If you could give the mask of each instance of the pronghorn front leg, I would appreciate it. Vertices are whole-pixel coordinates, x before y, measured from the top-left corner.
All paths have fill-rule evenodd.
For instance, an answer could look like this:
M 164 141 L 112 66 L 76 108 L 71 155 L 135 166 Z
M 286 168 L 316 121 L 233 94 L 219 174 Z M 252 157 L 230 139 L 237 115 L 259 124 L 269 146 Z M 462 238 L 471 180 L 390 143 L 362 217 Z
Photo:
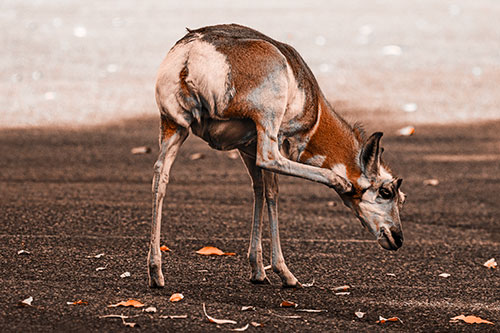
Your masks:
M 257 165 L 267 170 L 282 174 L 299 177 L 321 183 L 333 188 L 339 193 L 345 193 L 352 191 L 352 185 L 344 178 L 336 173 L 332 170 L 308 165 L 292 161 L 281 155 L 278 143 L 278 132 L 279 126 L 271 121 L 262 120 L 256 123 L 258 141 L 256 154 L 257 156 Z
M 268 210 L 271 232 L 271 264 L 273 271 L 279 275 L 282 281 L 283 287 L 299 287 L 302 285 L 289 270 L 285 263 L 280 244 L 278 217 L 278 175 L 272 172 L 264 171 L 264 178 L 265 196 Z
M 258 284 L 268 282 L 263 264 L 261 239 L 262 237 L 262 228 L 264 197 L 264 185 L 261 168 L 256 166 L 254 158 L 240 151 L 240 154 L 244 162 L 252 181 L 254 196 L 254 203 L 252 227 L 249 247 L 248 252 L 248 257 L 251 268 L 251 273 L 250 282 Z
M 169 173 L 178 151 L 180 147 L 187 137 L 189 133 L 187 129 L 177 125 L 167 118 L 162 116 L 161 120 L 160 151 L 158 159 L 154 166 L 154 175 L 152 185 L 153 196 L 152 219 L 150 247 L 148 257 L 148 265 L 149 287 L 164 287 L 164 279 L 161 267 L 160 234 L 161 230 L 161 223 L 162 205 L 169 179 Z

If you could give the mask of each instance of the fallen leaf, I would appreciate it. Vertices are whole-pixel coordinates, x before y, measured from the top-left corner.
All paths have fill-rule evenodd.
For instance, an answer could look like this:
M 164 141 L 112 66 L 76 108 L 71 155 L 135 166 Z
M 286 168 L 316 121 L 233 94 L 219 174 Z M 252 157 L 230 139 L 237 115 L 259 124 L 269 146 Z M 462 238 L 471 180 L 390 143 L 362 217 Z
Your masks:
M 479 317 L 471 315 L 467 316 L 466 316 L 462 314 L 462 315 L 457 316 L 452 318 L 450 318 L 450 322 L 458 322 L 458 320 L 461 320 L 469 324 L 473 324 L 475 323 L 479 324 L 483 323 L 487 324 L 494 325 L 494 323 L 483 319 Z
M 88 304 L 88 302 L 82 300 L 78 300 L 78 301 L 71 302 L 67 302 L 67 305 L 77 305 Z
M 237 322 L 233 320 L 219 319 L 214 318 L 208 315 L 206 311 L 205 303 L 203 303 L 203 312 L 210 322 L 221 325 L 222 324 L 237 324 Z
M 280 307 L 284 307 L 289 308 L 287 307 L 292 307 L 296 308 L 298 305 L 297 303 L 289 301 L 284 300 L 280 305 Z
M 412 126 L 407 126 L 402 128 L 397 131 L 397 134 L 401 136 L 410 136 L 414 134 L 415 132 L 415 128 Z
M 341 286 L 333 288 L 333 290 L 337 292 L 347 291 L 351 288 L 350 287 L 349 285 L 344 285 L 342 286 Z
M 150 306 L 143 310 L 144 311 L 148 313 L 155 313 L 157 312 L 157 308 L 153 306 Z
M 242 306 L 241 311 L 256 311 L 256 310 L 255 306 Z
M 497 261 L 496 263 L 495 258 L 490 258 L 492 259 L 487 260 L 483 265 L 488 268 L 493 269 L 497 268 Z
M 254 327 L 262 327 L 263 325 L 262 323 L 254 322 L 249 323 Z
M 245 331 L 249 328 L 249 324 L 246 324 L 246 325 L 240 328 L 228 329 L 231 331 Z
M 429 186 L 437 186 L 439 184 L 439 180 L 437 179 L 427 179 L 423 181 L 423 184 Z
M 98 259 L 104 256 L 106 254 L 102 253 L 99 253 L 99 254 L 92 256 L 87 256 L 87 258 L 98 258 Z
M 189 316 L 186 314 L 184 315 L 163 315 L 159 316 L 159 318 L 164 319 L 185 319 Z
M 394 277 L 397 275 L 393 273 L 388 273 L 385 275 Z
M 135 147 L 131 149 L 131 153 L 135 155 L 142 154 L 147 154 L 151 152 L 151 148 L 146 146 L 138 146 L 140 147 Z
M 160 248 L 160 249 L 162 252 L 171 251 L 166 245 L 162 245 Z
M 99 318 L 120 318 L 125 326 L 131 327 L 135 327 L 136 323 L 128 322 L 125 321 L 125 319 L 128 319 L 132 317 L 126 316 L 122 315 L 124 314 L 118 315 L 110 314 L 112 315 L 107 315 L 99 316 Z
M 20 250 L 16 253 L 19 255 L 29 255 L 32 253 L 26 250 Z
M 183 294 L 179 293 L 175 293 L 171 295 L 169 299 L 170 302 L 177 302 L 183 299 L 184 298 Z
M 358 311 L 356 313 L 355 311 L 355 315 L 360 319 L 363 318 L 366 313 L 364 312 Z
M 388 322 L 395 322 L 399 321 L 399 322 L 403 323 L 402 320 L 397 317 L 383 318 L 385 317 L 379 316 L 379 320 L 375 322 L 382 324 Z
M 20 306 L 32 306 L 33 298 L 32 296 L 31 296 L 27 298 L 22 301 L 21 301 L 17 304 Z
M 122 278 L 130 277 L 131 275 L 131 273 L 127 271 L 128 272 L 125 272 L 119 276 Z
M 445 278 L 447 278 L 451 275 L 448 273 L 442 273 L 440 274 L 439 275 L 439 276 Z
M 315 280 L 313 278 L 312 282 L 308 283 L 302 284 L 302 287 L 307 287 L 305 288 L 309 287 L 312 287 L 314 284 Z
M 191 155 L 190 156 L 190 160 L 197 160 L 201 159 L 205 157 L 204 154 L 200 153 L 195 153 Z
M 350 292 L 338 292 L 334 294 L 338 296 L 343 296 L 350 295 Z
M 98 267 L 94 270 L 99 271 L 101 271 L 106 269 L 106 267 Z
M 146 306 L 142 303 L 136 300 L 130 300 L 126 301 L 122 301 L 118 303 L 110 305 L 107 306 L 110 307 L 116 307 L 121 306 L 128 307 L 130 306 L 140 308 L 138 307 L 142 307 Z
M 302 312 L 313 313 L 317 313 L 328 312 L 327 310 L 317 309 L 296 309 L 297 312 Z
M 209 246 L 207 246 L 202 248 L 195 252 L 201 255 L 217 255 L 221 256 L 223 255 L 230 256 L 234 256 L 235 254 L 236 253 L 225 252 L 215 247 Z

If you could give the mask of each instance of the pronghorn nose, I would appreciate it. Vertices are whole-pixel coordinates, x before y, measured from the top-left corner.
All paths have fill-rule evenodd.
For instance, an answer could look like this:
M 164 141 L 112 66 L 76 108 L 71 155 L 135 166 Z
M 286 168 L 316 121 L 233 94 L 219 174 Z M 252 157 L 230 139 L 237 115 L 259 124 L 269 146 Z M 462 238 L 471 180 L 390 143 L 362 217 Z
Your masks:
M 400 228 L 391 227 L 390 230 L 393 240 L 394 238 L 395 245 L 399 248 L 402 246 L 403 242 L 404 239 L 403 234 Z

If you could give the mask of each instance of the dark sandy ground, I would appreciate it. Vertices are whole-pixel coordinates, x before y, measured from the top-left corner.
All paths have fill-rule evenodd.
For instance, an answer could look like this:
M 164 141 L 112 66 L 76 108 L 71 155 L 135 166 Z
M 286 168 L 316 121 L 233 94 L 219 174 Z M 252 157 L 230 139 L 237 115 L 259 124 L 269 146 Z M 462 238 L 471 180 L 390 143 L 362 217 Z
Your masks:
M 282 245 L 289 266 L 302 283 L 314 282 L 314 286 L 297 290 L 283 290 L 276 275 L 269 274 L 272 285 L 250 285 L 246 254 L 250 225 L 252 196 L 249 179 L 240 161 L 229 158 L 227 153 L 211 151 L 205 143 L 192 137 L 186 142 L 174 166 L 164 209 L 163 242 L 173 250 L 164 255 L 165 289 L 150 290 L 147 286 L 146 258 L 148 250 L 152 168 L 157 152 L 157 120 L 142 120 L 119 125 L 76 131 L 56 130 L 0 130 L 0 327 L 3 332 L 90 331 L 217 331 L 243 326 L 252 321 L 263 323 L 261 328 L 250 327 L 247 331 L 453 331 L 498 330 L 500 323 L 500 272 L 481 266 L 490 257 L 500 258 L 500 130 L 500 122 L 465 126 L 435 126 L 419 127 L 415 136 L 407 138 L 394 136 L 394 128 L 383 125 L 368 130 L 384 129 L 385 157 L 397 174 L 404 178 L 403 189 L 409 196 L 402 215 L 405 237 L 404 247 L 394 254 L 381 249 L 340 202 L 335 193 L 324 186 L 288 177 L 281 177 L 280 213 Z M 158 309 L 157 313 L 148 314 L 138 309 L 106 307 L 110 304 L 133 298 Z M 461 314 L 473 314 L 494 322 L 496 326 L 450 323 L 448 319 Z M 238 254 L 233 257 L 201 257 L 194 252 L 207 244 Z M 204 317 L 201 303 L 206 303 L 208 313 L 214 317 L 237 320 L 238 324 L 218 328 Z M 298 303 L 299 308 L 328 310 L 322 313 L 306 313 L 278 307 L 284 299 Z M 134 328 L 125 327 L 119 319 L 103 319 L 98 315 L 121 314 L 136 316 L 126 320 L 139 324 Z M 154 147 L 151 155 L 131 155 L 130 148 L 143 145 Z M 376 324 L 379 315 L 386 317 L 398 316 L 404 323 Z M 350 295 L 336 296 L 333 287 L 351 285 Z M 175 291 L 186 296 L 180 303 L 169 303 L 168 298 Z M 17 307 L 18 302 L 30 296 L 34 298 L 32 307 Z M 422 185 L 427 178 L 437 178 L 441 182 L 435 187 Z M 205 154 L 205 158 L 191 162 L 189 156 L 196 151 Z M 188 315 L 186 319 L 160 319 L 161 315 Z M 69 306 L 66 301 L 86 300 L 87 305 Z M 257 311 L 243 312 L 239 309 L 245 305 L 255 306 Z M 361 320 L 354 315 L 355 311 L 367 312 Z M 264 253 L 269 253 L 269 242 L 266 234 Z M 17 255 L 20 249 L 30 251 L 32 255 Z M 132 272 L 130 278 L 119 278 L 126 271 Z M 105 253 L 101 259 L 87 257 Z M 439 277 L 439 273 L 450 273 L 448 278 Z M 294 314 L 301 318 L 285 318 Z

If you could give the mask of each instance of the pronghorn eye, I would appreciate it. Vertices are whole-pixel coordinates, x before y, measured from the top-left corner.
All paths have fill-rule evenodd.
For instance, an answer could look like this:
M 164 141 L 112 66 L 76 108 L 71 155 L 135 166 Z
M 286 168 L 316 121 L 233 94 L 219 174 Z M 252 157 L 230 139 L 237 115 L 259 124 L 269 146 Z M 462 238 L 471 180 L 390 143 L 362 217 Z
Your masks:
M 379 194 L 381 198 L 387 200 L 392 198 L 392 193 L 388 190 L 384 188 L 380 188 L 379 190 Z

